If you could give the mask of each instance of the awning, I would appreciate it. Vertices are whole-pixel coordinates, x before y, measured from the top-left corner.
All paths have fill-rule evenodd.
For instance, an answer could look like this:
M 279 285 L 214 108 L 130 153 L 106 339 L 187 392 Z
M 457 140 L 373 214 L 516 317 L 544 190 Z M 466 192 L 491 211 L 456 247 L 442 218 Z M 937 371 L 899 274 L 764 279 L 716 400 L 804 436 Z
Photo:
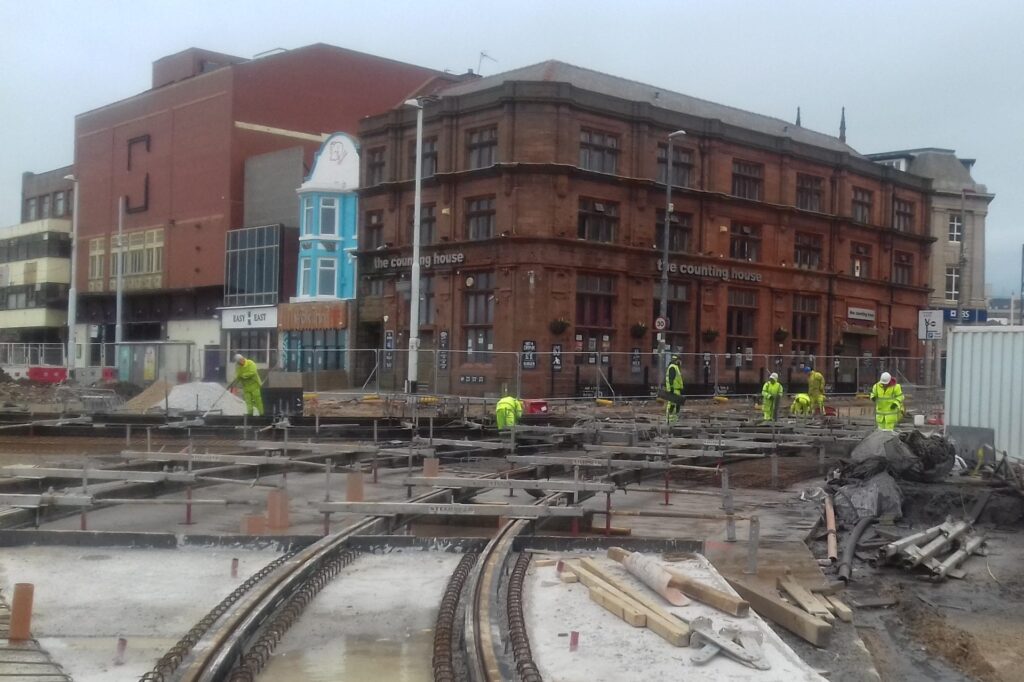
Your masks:
M 875 327 L 863 327 L 850 325 L 842 330 L 843 334 L 870 336 L 878 336 L 878 329 Z

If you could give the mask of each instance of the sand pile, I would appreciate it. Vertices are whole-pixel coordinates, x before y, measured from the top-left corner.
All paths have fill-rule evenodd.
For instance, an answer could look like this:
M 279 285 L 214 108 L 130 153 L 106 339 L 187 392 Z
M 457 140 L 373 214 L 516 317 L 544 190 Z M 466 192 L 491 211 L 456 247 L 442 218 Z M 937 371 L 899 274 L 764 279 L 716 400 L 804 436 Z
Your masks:
M 211 414 L 236 415 L 243 415 L 245 411 L 245 404 L 243 400 L 229 392 L 225 393 L 224 386 L 220 384 L 211 382 L 193 382 L 172 386 L 166 398 L 166 405 L 170 411 L 187 412 L 198 412 L 202 413 L 210 410 Z M 165 409 L 165 399 L 162 390 L 158 396 L 152 396 L 156 399 L 145 409 L 160 411 Z

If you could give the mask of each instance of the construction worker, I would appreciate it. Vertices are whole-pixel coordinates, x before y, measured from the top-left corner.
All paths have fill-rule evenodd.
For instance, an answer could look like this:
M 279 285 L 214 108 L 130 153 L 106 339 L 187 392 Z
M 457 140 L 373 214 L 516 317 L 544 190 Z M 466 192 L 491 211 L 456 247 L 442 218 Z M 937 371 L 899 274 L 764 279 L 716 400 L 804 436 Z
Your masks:
M 813 414 L 824 414 L 825 396 L 825 381 L 823 376 L 817 369 L 812 367 L 808 379 L 808 393 L 811 403 L 811 410 Z
M 876 418 L 876 424 L 879 429 L 893 431 L 904 414 L 904 398 L 901 386 L 889 372 L 883 372 L 880 377 L 879 382 L 873 386 L 870 395 L 870 399 L 875 402 Z
M 790 412 L 792 416 L 808 416 L 811 414 L 812 400 L 808 393 L 800 393 L 795 395 L 790 407 Z
M 238 367 L 236 373 L 235 381 L 241 386 L 248 416 L 252 416 L 255 410 L 260 416 L 264 416 L 264 411 L 261 393 L 262 381 L 257 367 L 253 360 L 247 359 L 242 354 L 235 354 L 234 359 Z
M 506 430 L 512 427 L 522 418 L 523 406 L 521 402 L 507 393 L 496 403 L 496 420 L 499 431 Z
M 762 388 L 762 405 L 763 417 L 765 421 L 773 421 L 777 418 L 778 404 L 783 393 L 783 388 L 781 384 L 778 380 L 778 374 L 773 372 L 764 384 Z
M 678 355 L 672 355 L 670 362 L 666 369 L 664 388 L 665 392 L 676 396 L 680 396 L 680 401 L 683 392 L 684 386 L 680 363 L 680 359 Z M 680 403 L 666 398 L 666 418 L 669 425 L 673 424 L 678 421 L 680 408 Z

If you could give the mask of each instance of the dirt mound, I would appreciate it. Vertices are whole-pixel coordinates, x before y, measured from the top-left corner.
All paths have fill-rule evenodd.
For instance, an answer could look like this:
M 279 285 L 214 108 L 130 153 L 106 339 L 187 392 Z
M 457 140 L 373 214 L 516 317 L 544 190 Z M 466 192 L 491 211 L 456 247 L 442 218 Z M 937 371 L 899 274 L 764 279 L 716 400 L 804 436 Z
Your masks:
M 140 412 L 144 412 L 156 406 L 158 402 L 164 400 L 165 396 L 170 390 L 171 386 L 166 382 L 162 380 L 157 380 L 143 391 L 124 404 L 124 409 L 128 411 Z
M 925 647 L 928 652 L 945 660 L 966 674 L 983 682 L 998 682 L 1002 679 L 993 666 L 985 659 L 975 638 L 970 634 L 956 627 L 937 611 L 912 598 L 903 598 L 899 606 L 903 621 L 914 638 Z

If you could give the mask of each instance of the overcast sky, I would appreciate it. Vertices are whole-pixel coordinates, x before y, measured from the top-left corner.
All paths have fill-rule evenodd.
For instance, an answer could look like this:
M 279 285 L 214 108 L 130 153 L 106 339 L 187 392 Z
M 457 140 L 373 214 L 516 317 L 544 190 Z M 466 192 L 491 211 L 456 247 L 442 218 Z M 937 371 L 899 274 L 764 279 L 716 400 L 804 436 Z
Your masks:
M 73 162 L 73 116 L 149 88 L 153 60 L 192 46 L 248 57 L 267 50 L 324 42 L 438 69 L 476 70 L 483 50 L 497 61 L 482 61 L 485 75 L 553 58 L 768 115 L 791 119 L 801 105 L 803 126 L 837 135 L 841 106 L 847 107 L 848 143 L 863 153 L 931 146 L 955 149 L 959 155 L 977 159 L 973 176 L 997 195 L 988 217 L 986 278 L 996 296 L 1020 287 L 1024 172 L 1024 120 L 1024 2 L 1009 0 L 981 2 L 849 0 L 845 2 L 778 0 L 655 1 L 499 0 L 302 0 L 292 3 L 257 0 L 98 1 L 0 0 L 0 226 L 18 223 L 21 172 L 47 170 Z

